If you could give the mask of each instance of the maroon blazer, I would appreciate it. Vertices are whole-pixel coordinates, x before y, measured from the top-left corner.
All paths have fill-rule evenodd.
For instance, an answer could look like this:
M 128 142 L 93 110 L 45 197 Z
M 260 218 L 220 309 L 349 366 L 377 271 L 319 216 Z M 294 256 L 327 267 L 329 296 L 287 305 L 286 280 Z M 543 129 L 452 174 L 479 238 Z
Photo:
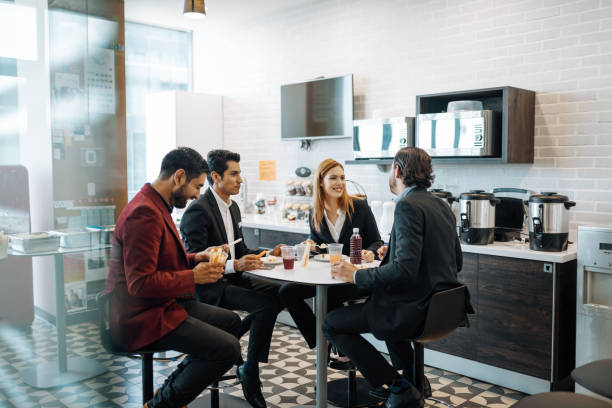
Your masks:
M 148 183 L 140 191 L 127 205 L 119 216 L 112 241 L 112 247 L 108 278 L 105 293 L 110 293 L 110 328 L 113 339 L 118 345 L 128 350 L 136 350 L 152 343 L 172 331 L 186 319 L 187 314 L 184 308 L 176 302 L 178 298 L 191 297 L 195 290 L 193 269 L 195 262 L 195 255 L 186 253 L 174 223 L 164 201 Z

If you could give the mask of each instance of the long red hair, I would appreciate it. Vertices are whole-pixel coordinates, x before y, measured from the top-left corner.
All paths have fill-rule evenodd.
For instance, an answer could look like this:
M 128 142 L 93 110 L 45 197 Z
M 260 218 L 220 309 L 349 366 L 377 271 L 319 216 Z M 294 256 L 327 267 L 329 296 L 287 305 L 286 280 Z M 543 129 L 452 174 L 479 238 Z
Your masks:
M 311 222 L 316 231 L 320 232 L 322 221 L 324 217 L 326 192 L 324 191 L 323 182 L 324 178 L 330 170 L 336 167 L 340 167 L 344 172 L 344 167 L 338 162 L 330 158 L 328 158 L 320 163 L 314 175 L 313 186 L 313 210 Z M 349 217 L 352 215 L 354 207 L 353 202 L 354 197 L 351 196 L 346 192 L 346 186 L 339 200 L 339 208 L 345 212 Z

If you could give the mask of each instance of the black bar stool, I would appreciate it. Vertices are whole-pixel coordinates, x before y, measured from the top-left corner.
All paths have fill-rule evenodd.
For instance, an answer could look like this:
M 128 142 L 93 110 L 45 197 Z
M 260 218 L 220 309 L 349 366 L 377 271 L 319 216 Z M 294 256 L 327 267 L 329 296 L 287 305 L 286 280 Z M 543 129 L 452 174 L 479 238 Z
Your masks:
M 456 408 L 452 404 L 432 397 L 430 387 L 424 372 L 424 344 L 437 340 L 449 334 L 457 328 L 468 324 L 466 310 L 466 294 L 467 288 L 463 285 L 455 288 L 437 292 L 432 295 L 425 322 L 423 331 L 420 336 L 411 340 L 414 344 L 414 370 L 413 377 L 415 386 L 422 394 L 425 399 L 429 399 L 452 408 Z
M 583 395 L 566 392 L 547 392 L 526 397 L 517 402 L 512 408 L 612 408 L 612 404 L 599 399 Z
M 108 296 L 103 296 L 102 291 L 96 295 L 96 301 L 98 309 L 100 337 L 103 346 L 108 353 L 142 360 L 141 369 L 143 405 L 153 397 L 153 355 L 156 353 L 162 353 L 170 350 L 139 350 L 131 351 L 125 350 L 116 344 L 113 340 L 110 333 Z M 224 408 L 236 408 L 249 407 L 248 402 L 243 399 L 227 394 L 220 394 L 219 391 L 224 388 L 236 385 L 238 381 L 224 386 L 219 386 L 219 381 L 224 381 L 236 379 L 236 375 L 224 375 L 219 380 L 206 388 L 211 392 L 203 397 L 198 398 L 188 405 L 191 408 L 210 406 L 212 408 L 219 408 L 221 401 Z
M 612 399 L 612 359 L 605 359 L 592 362 L 581 366 L 574 369 L 571 374 L 572 377 L 576 383 L 597 394 Z
M 101 342 L 106 351 L 111 354 L 141 359 L 141 375 L 143 404 L 149 401 L 153 396 L 153 355 L 156 353 L 169 351 L 167 350 L 143 350 L 129 351 L 125 350 L 116 344 L 113 340 L 110 333 L 109 312 L 108 295 L 103 295 L 103 291 L 97 294 L 96 299 L 99 317 L 99 326 Z
M 421 391 L 423 397 L 445 405 L 454 408 L 452 404 L 432 397 L 430 385 L 424 373 L 424 344 L 441 338 L 449 334 L 458 327 L 467 325 L 466 305 L 466 287 L 462 285 L 455 288 L 437 292 L 432 295 L 427 313 L 424 329 L 420 336 L 411 340 L 414 344 L 414 366 L 413 377 L 415 387 Z M 375 405 L 381 401 L 371 395 L 371 388 L 365 379 L 356 378 L 354 366 L 348 370 L 348 378 L 344 380 L 335 380 L 328 383 L 328 402 L 340 407 L 363 407 Z

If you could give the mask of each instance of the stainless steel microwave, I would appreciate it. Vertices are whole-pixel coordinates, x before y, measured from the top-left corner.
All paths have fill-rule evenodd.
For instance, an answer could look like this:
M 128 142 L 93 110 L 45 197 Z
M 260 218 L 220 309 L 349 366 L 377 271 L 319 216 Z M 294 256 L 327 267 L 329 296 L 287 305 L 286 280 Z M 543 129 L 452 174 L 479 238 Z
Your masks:
M 379 119 L 357 120 L 353 122 L 353 155 L 355 159 L 393 158 L 398 150 L 404 147 L 413 146 L 414 132 L 414 117 L 394 117 L 396 118 Z
M 417 115 L 417 131 L 415 141 L 415 145 L 427 151 L 431 157 L 493 157 L 500 156 L 501 140 L 501 113 L 489 110 L 479 110 L 477 111 L 459 111 L 443 113 L 421 114 Z

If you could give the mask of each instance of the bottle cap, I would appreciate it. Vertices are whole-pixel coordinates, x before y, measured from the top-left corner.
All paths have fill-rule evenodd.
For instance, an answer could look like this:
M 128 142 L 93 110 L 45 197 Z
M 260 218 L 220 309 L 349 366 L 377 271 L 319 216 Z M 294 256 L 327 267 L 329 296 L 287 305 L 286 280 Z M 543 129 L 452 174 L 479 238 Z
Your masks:
M 353 233 L 356 234 L 354 233 L 359 233 L 359 228 L 353 228 Z

